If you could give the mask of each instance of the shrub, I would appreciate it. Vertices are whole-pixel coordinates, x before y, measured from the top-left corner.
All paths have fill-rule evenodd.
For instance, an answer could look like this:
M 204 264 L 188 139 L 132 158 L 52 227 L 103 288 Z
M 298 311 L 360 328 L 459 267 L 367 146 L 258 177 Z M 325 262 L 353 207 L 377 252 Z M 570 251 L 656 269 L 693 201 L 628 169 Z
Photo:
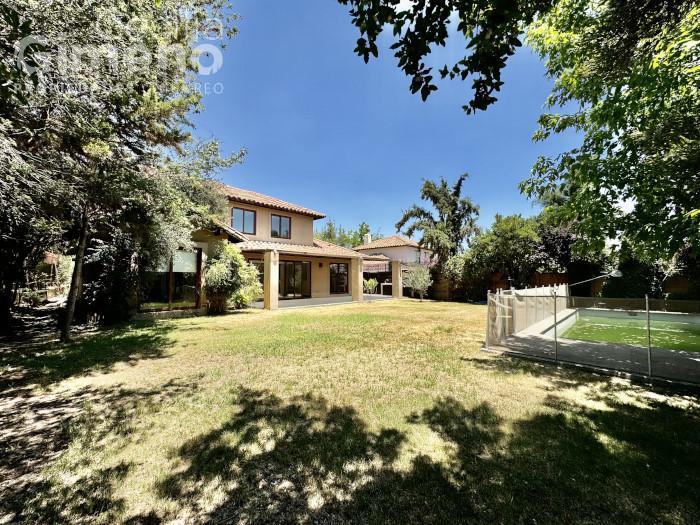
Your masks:
M 424 266 L 413 266 L 408 270 L 404 276 L 403 281 L 404 286 L 411 288 L 413 295 L 418 294 L 421 302 L 429 287 L 433 284 L 429 269 Z
M 363 284 L 365 292 L 369 294 L 373 294 L 377 292 L 376 291 L 379 285 L 378 281 L 374 278 L 370 278 L 370 279 L 363 280 Z
M 30 305 L 32 307 L 37 307 L 45 301 L 46 295 L 45 291 L 41 290 L 30 289 L 23 292 L 22 297 L 23 301 Z
M 220 314 L 226 311 L 229 301 L 236 308 L 242 308 L 249 305 L 261 292 L 261 288 L 258 278 L 258 271 L 254 266 L 246 262 L 238 248 L 226 242 L 220 242 L 214 255 L 208 260 L 204 275 L 205 279 L 204 288 L 209 305 L 207 310 L 212 314 Z
M 233 295 L 232 302 L 234 308 L 239 309 L 245 308 L 262 296 L 263 290 L 258 269 L 253 264 L 245 263 L 240 270 L 241 288 Z
M 442 275 L 448 280 L 450 289 L 451 298 L 459 300 L 462 300 L 466 298 L 465 284 L 465 270 L 466 254 L 459 254 L 449 258 L 442 268 Z

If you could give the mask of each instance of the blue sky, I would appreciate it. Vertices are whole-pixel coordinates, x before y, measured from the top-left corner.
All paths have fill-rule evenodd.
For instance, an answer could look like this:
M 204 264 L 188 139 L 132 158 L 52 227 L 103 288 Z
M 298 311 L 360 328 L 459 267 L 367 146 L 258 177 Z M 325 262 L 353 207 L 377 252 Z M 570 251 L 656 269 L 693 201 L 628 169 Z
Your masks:
M 417 202 L 422 179 L 444 177 L 451 181 L 466 171 L 471 175 L 464 189 L 481 209 L 479 224 L 488 226 L 497 212 L 533 215 L 537 210 L 517 189 L 518 182 L 527 177 L 538 154 L 555 154 L 576 145 L 576 135 L 557 136 L 542 144 L 530 141 L 552 81 L 545 78 L 543 65 L 531 51 L 524 47 L 509 62 L 498 102 L 486 111 L 468 117 L 460 109 L 470 95 L 468 82 L 444 81 L 426 103 L 408 91 L 409 80 L 396 66 L 396 60 L 387 48 L 390 34 L 385 36 L 379 58 L 366 63 L 352 52 L 358 35 L 345 8 L 333 0 L 241 0 L 234 6 L 242 18 L 238 23 L 240 32 L 224 50 L 222 70 L 201 80 L 221 83 L 223 93 L 204 95 L 204 111 L 194 116 L 195 136 L 204 139 L 219 138 L 226 153 L 245 147 L 249 151 L 244 163 L 234 167 L 221 176 L 225 183 L 268 194 L 322 211 L 339 224 L 353 228 L 363 220 L 385 235 L 392 234 L 402 210 Z M 454 39 L 433 58 L 438 66 L 460 57 L 461 43 Z

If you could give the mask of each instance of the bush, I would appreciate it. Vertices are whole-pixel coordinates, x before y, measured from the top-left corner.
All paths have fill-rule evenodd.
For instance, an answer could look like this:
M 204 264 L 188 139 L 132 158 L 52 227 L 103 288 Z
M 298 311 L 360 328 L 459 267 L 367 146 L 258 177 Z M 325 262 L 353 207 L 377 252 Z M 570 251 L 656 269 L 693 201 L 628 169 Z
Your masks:
M 217 247 L 214 255 L 208 260 L 204 276 L 204 289 L 209 304 L 208 309 L 209 313 L 214 314 L 224 313 L 230 301 L 235 308 L 245 308 L 262 293 L 257 270 L 254 266 L 246 262 L 238 248 L 227 242 L 221 242 Z
M 442 275 L 449 281 L 450 293 L 451 298 L 458 300 L 466 299 L 465 282 L 465 266 L 466 258 L 465 254 L 459 254 L 449 258 L 442 268 Z
M 363 285 L 365 292 L 369 294 L 373 294 L 377 292 L 376 291 L 379 285 L 378 281 L 374 278 L 370 278 L 370 279 L 363 280 Z
M 419 295 L 421 302 L 429 287 L 434 283 L 430 274 L 430 270 L 424 266 L 413 266 L 408 270 L 404 276 L 403 281 L 404 286 L 411 288 L 414 298 L 416 293 Z
M 241 267 L 240 272 L 241 287 L 234 295 L 231 302 L 234 308 L 238 309 L 242 309 L 247 307 L 262 296 L 263 290 L 258 269 L 252 264 L 246 263 Z
M 46 293 L 42 290 L 29 289 L 22 293 L 22 300 L 26 303 L 35 308 L 42 304 L 46 298 Z

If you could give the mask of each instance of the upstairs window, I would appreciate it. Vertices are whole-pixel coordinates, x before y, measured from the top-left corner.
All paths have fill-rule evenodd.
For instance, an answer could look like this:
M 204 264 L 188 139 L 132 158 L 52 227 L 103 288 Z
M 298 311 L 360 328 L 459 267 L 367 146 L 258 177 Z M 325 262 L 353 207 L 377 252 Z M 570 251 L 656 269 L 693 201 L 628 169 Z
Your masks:
M 244 234 L 256 235 L 256 213 L 255 211 L 238 208 L 232 208 L 231 213 L 231 226 L 235 229 Z
M 291 221 L 290 217 L 281 216 L 273 214 L 271 216 L 271 237 L 276 238 L 291 239 Z

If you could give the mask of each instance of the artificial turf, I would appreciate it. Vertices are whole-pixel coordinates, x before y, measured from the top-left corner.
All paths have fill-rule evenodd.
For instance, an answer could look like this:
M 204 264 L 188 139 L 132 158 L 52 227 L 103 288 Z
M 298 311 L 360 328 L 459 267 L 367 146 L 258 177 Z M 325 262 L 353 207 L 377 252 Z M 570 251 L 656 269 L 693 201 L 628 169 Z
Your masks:
M 647 346 L 647 323 L 645 318 L 616 318 L 594 317 L 581 317 L 567 330 L 561 336 L 565 338 L 579 340 L 617 343 Z M 679 350 L 700 352 L 700 325 L 686 322 L 674 322 L 651 320 L 650 325 L 651 341 L 652 347 Z

